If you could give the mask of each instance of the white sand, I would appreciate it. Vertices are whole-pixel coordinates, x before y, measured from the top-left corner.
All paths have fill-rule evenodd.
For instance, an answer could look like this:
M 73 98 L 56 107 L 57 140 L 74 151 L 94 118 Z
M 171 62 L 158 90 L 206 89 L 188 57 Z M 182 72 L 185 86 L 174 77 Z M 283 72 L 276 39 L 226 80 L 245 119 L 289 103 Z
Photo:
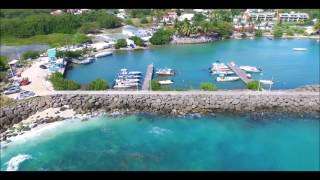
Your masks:
M 33 63 L 31 67 L 27 68 L 26 70 L 21 73 L 21 77 L 28 77 L 31 82 L 29 85 L 25 86 L 21 86 L 21 89 L 25 90 L 32 91 L 37 95 L 41 96 L 45 95 L 54 94 L 54 91 L 52 85 L 49 81 L 46 80 L 47 75 L 48 77 L 49 70 L 47 69 L 41 69 L 39 66 L 43 64 L 45 64 L 49 61 L 45 58 L 39 58 L 39 60 L 37 60 Z

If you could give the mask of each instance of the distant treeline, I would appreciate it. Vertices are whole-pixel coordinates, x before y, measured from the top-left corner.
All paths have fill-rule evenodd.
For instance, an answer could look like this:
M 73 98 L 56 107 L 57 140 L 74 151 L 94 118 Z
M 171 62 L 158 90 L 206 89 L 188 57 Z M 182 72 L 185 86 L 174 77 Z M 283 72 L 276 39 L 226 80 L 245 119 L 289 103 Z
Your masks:
M 30 37 L 36 35 L 42 35 L 54 33 L 64 33 L 69 34 L 79 32 L 83 33 L 87 33 L 97 28 L 113 28 L 121 26 L 121 20 L 115 16 L 109 13 L 105 10 L 92 11 L 92 12 L 80 15 L 63 14 L 58 16 L 52 16 L 45 10 L 32 11 L 30 10 L 18 10 L 12 11 L 8 10 L 6 11 L 1 11 L 0 18 L 0 30 L 1 36 L 12 36 L 21 38 L 25 38 Z M 24 17 L 21 15 L 26 15 Z

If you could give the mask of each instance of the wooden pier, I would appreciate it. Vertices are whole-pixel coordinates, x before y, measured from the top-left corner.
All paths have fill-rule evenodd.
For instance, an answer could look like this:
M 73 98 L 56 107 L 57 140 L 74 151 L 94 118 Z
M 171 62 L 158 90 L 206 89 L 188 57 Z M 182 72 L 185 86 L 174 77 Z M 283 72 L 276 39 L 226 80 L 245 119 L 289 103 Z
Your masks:
M 154 69 L 153 64 L 149 64 L 147 68 L 147 69 L 144 80 L 142 88 L 142 90 L 150 90 L 150 82 L 152 79 Z
M 251 80 L 247 76 L 246 72 L 238 67 L 238 66 L 234 64 L 233 66 L 232 63 L 228 63 L 227 65 L 232 71 L 236 73 L 245 84 L 248 84 Z

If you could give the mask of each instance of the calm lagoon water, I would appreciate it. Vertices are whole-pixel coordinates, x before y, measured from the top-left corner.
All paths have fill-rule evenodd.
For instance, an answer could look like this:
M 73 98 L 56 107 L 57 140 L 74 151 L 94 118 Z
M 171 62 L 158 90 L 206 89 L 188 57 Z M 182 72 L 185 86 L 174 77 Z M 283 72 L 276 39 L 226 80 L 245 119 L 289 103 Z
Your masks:
M 256 66 L 262 68 L 263 73 L 253 74 L 253 79 L 273 79 L 275 83 L 271 89 L 288 89 L 310 84 L 319 84 L 320 51 L 319 44 L 316 40 L 304 39 L 281 39 L 269 40 L 266 38 L 259 38 L 255 40 L 246 39 L 240 40 L 226 40 L 204 44 L 174 45 L 168 45 L 147 50 L 115 52 L 113 56 L 102 58 L 89 65 L 77 65 L 67 72 L 66 77 L 69 79 L 75 80 L 81 83 L 87 83 L 98 78 L 106 79 L 111 85 L 116 75 L 122 67 L 131 70 L 137 70 L 145 73 L 148 64 L 154 63 L 155 68 L 162 68 L 166 67 L 173 68 L 177 71 L 177 75 L 171 78 L 175 81 L 173 87 L 184 88 L 198 88 L 201 82 L 213 82 L 221 89 L 236 89 L 246 87 L 242 81 L 217 83 L 214 76 L 210 75 L 208 68 L 216 59 L 226 63 L 232 61 L 239 65 L 243 65 Z M 297 47 L 307 48 L 307 51 L 292 51 Z
M 145 115 L 127 115 L 114 117 L 106 116 L 99 117 L 86 121 L 66 121 L 25 140 L 12 144 L 1 152 L 1 170 L 7 170 L 8 167 L 19 170 L 38 170 L 42 171 L 55 170 L 314 170 L 319 171 L 319 120 L 304 118 L 275 117 L 258 121 L 251 119 L 249 115 L 234 115 L 218 114 L 214 116 L 190 117 L 180 117 Z M 21 161 L 16 164 L 8 162 L 14 158 Z

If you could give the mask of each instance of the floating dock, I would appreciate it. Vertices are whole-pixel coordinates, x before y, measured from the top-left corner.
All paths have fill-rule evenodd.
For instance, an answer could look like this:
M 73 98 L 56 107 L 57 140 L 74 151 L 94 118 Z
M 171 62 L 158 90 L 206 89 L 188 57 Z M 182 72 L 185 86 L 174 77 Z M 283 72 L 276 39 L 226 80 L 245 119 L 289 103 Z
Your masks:
M 238 67 L 238 66 L 234 64 L 233 66 L 232 63 L 228 63 L 227 66 L 239 76 L 242 81 L 246 84 L 248 84 L 251 80 L 252 82 L 252 80 L 248 78 L 246 72 Z
M 145 73 L 145 78 L 143 83 L 142 90 L 150 90 L 150 82 L 152 79 L 153 74 L 154 70 L 154 68 L 153 64 L 149 64 L 147 68 L 146 75 Z

